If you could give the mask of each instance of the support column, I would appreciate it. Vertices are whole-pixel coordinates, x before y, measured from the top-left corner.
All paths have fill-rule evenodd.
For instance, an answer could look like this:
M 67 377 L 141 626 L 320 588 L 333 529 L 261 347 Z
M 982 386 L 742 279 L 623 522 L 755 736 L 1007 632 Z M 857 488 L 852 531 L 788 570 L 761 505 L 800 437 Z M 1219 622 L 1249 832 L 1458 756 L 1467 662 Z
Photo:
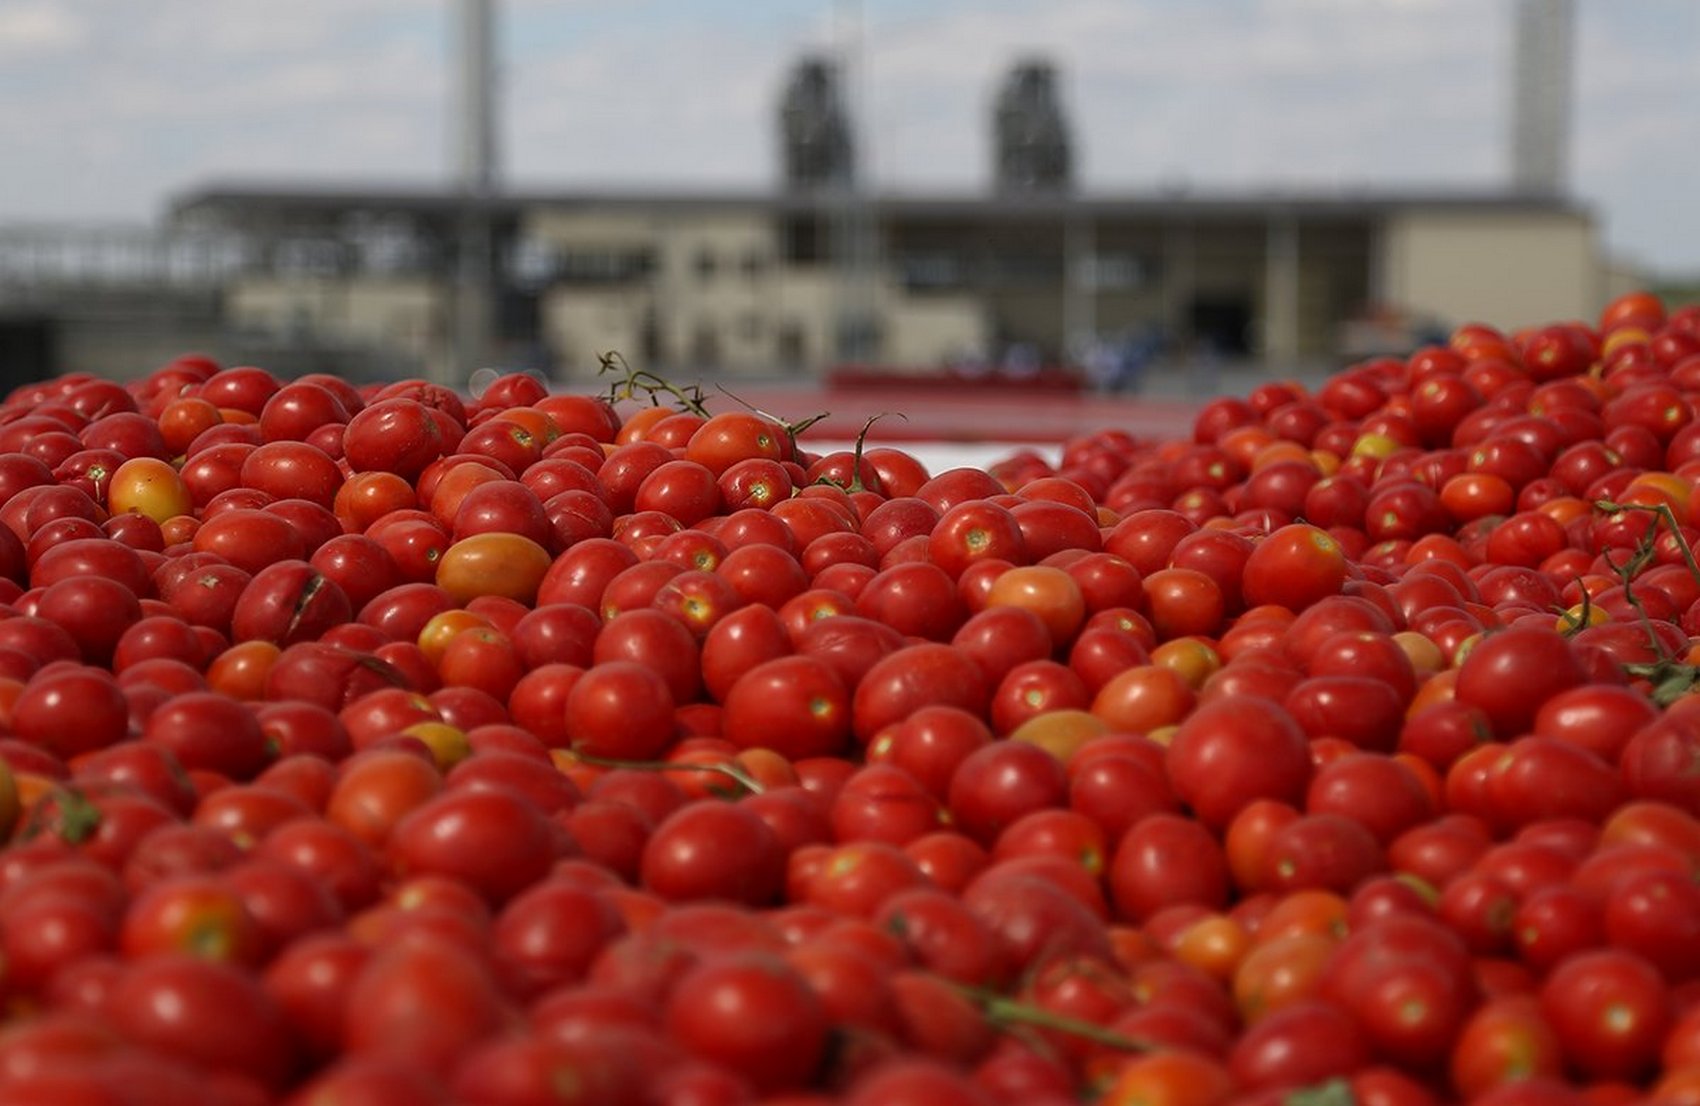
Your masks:
M 438 366 L 434 375 L 440 383 L 459 386 L 492 355 L 495 285 L 492 209 L 496 190 L 493 0 L 462 0 L 459 5 L 456 158 L 459 195 L 452 365 Z
M 1095 230 L 1088 215 L 1071 212 L 1065 216 L 1062 317 L 1062 352 L 1066 357 L 1080 354 L 1096 336 L 1097 327 L 1095 263 Z
M 1267 367 L 1284 371 L 1293 368 L 1300 356 L 1300 256 L 1297 218 L 1284 212 L 1271 215 L 1267 233 L 1262 355 Z
M 1183 356 L 1195 338 L 1187 312 L 1193 296 L 1196 282 L 1196 253 L 1193 229 L 1190 223 L 1178 221 L 1168 227 L 1164 236 L 1162 270 L 1163 325 L 1168 339 L 1175 344 Z

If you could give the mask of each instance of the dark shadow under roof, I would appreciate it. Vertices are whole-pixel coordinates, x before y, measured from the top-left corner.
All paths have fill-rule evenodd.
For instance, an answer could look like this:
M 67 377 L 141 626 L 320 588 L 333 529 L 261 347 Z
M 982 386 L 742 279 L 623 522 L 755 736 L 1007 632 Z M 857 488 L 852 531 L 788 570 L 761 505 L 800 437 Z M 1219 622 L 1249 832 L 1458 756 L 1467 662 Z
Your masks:
M 861 198 L 870 207 L 892 217 L 1056 218 L 1064 215 L 1202 219 L 1262 219 L 1277 214 L 1328 219 L 1382 217 L 1396 211 L 1414 209 L 1488 213 L 1539 212 L 1587 216 L 1586 206 L 1567 198 L 1483 190 L 1341 191 L 1270 190 L 1251 192 L 1166 191 L 1048 195 L 880 192 Z M 461 209 L 461 195 L 448 187 L 269 182 L 214 182 L 182 193 L 171 201 L 167 215 L 173 221 L 201 214 L 225 213 L 252 217 L 326 217 L 353 211 L 385 211 L 448 219 Z M 826 195 L 776 190 L 692 190 L 640 186 L 550 190 L 515 190 L 492 201 L 497 217 L 516 218 L 524 211 L 538 208 L 671 211 L 761 210 L 799 213 L 829 209 L 842 201 Z

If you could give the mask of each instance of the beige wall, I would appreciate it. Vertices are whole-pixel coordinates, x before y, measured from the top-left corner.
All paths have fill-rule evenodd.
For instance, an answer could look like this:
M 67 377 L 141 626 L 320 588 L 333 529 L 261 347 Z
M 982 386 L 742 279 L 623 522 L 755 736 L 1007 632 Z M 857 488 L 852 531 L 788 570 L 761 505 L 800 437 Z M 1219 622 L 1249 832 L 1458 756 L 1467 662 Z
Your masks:
M 1415 209 L 1390 216 L 1381 245 L 1379 281 L 1387 306 L 1418 316 L 1432 316 L 1451 326 L 1477 321 L 1509 330 L 1561 319 L 1595 317 L 1602 304 L 1605 282 L 1594 225 L 1585 215 L 1572 213 L 1518 212 L 1502 210 L 1468 212 Z
M 989 326 L 981 305 L 969 296 L 929 296 L 922 298 L 904 296 L 898 291 L 884 308 L 885 324 L 884 356 L 899 366 L 935 367 L 966 355 L 985 356 L 990 346 Z
M 642 363 L 642 327 L 649 300 L 648 292 L 623 288 L 611 289 L 557 288 L 546 293 L 540 306 L 542 338 L 567 376 L 578 379 L 595 373 L 600 355 L 618 351 L 634 368 L 653 368 Z
M 537 211 L 527 223 L 527 235 L 563 250 L 649 251 L 656 267 L 643 285 L 615 288 L 571 284 L 550 292 L 545 307 L 545 327 L 552 346 L 565 363 L 574 363 L 587 342 L 601 349 L 637 350 L 644 314 L 653 309 L 658 323 L 661 360 L 668 365 L 696 366 L 711 358 L 719 368 L 734 372 L 768 368 L 774 363 L 778 337 L 774 301 L 781 274 L 772 221 L 766 211 L 722 212 L 684 209 L 643 214 L 617 210 Z M 712 269 L 702 270 L 706 258 Z
M 1604 270 L 1602 299 L 1607 302 L 1620 296 L 1634 292 L 1646 290 L 1655 283 L 1646 271 L 1639 267 L 1620 259 L 1606 265 Z
M 444 291 L 428 280 L 407 278 L 374 278 L 343 280 L 246 277 L 233 282 L 226 290 L 226 313 L 235 326 L 284 337 L 305 327 L 342 340 L 401 349 L 411 355 L 428 358 L 437 352 L 446 335 L 448 301 Z
M 543 207 L 526 211 L 522 237 L 580 248 L 622 249 L 650 244 L 657 232 L 658 214 L 652 213 L 586 208 L 559 209 Z

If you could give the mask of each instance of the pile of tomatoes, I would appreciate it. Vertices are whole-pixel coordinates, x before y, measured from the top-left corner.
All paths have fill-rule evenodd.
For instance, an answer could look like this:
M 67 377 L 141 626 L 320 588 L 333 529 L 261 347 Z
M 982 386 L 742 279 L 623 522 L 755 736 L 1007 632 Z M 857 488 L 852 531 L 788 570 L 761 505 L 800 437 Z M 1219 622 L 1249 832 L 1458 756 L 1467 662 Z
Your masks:
M 1202 407 L 1189 440 L 1142 443 L 1112 429 L 1067 443 L 1057 466 L 1033 454 L 935 475 L 894 447 L 817 453 L 771 416 L 553 394 L 517 373 L 471 398 L 419 380 L 369 387 L 182 358 L 129 385 L 76 375 L 17 390 L 0 409 L 0 1100 L 13 1106 L 262 1106 L 743 1106 L 1057 1106 L 1086 1100 L 1118 1106 L 1700 1103 L 1700 564 L 1700 312 L 1636 293 L 1599 319 L 1509 334 L 1471 324 L 1442 346 L 1352 366 L 1313 390 L 1280 381 Z

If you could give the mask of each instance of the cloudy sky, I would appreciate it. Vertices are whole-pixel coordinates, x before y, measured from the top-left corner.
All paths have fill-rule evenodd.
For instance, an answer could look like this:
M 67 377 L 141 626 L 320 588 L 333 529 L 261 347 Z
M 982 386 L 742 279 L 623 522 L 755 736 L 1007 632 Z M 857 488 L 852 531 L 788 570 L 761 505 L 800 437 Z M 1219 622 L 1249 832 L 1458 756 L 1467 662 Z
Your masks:
M 925 191 L 983 189 L 989 177 L 987 104 L 996 81 L 1017 57 L 1043 53 L 1060 66 L 1085 190 L 1128 193 L 1185 183 L 1197 189 L 1490 188 L 1505 178 L 1511 0 L 861 0 L 864 164 L 881 189 Z M 212 181 L 438 184 L 447 179 L 451 0 L 0 0 L 0 221 L 140 221 L 155 218 L 172 195 Z M 776 179 L 775 104 L 787 70 L 800 54 L 830 44 L 856 0 L 500 0 L 502 173 L 514 186 L 760 187 Z M 1692 0 L 1578 0 L 1576 103 L 1570 177 L 1575 195 L 1595 208 L 1613 252 L 1664 273 L 1700 273 L 1700 1 Z

